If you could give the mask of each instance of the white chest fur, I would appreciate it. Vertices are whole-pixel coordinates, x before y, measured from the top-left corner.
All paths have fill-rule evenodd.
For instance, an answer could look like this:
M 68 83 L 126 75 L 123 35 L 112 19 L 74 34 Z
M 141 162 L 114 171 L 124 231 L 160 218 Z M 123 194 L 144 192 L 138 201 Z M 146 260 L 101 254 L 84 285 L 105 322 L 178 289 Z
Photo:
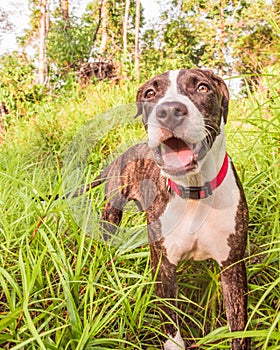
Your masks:
M 228 237 L 235 232 L 235 217 L 240 198 L 239 190 L 236 184 L 232 169 L 230 168 L 222 184 L 214 192 L 210 197 L 200 200 L 188 200 L 180 198 L 176 195 L 168 205 L 165 211 L 160 219 L 162 227 L 162 233 L 165 239 L 165 246 L 168 258 L 171 263 L 177 264 L 180 260 L 185 259 L 203 260 L 209 258 L 213 258 L 219 263 L 227 259 L 230 249 L 228 245 Z

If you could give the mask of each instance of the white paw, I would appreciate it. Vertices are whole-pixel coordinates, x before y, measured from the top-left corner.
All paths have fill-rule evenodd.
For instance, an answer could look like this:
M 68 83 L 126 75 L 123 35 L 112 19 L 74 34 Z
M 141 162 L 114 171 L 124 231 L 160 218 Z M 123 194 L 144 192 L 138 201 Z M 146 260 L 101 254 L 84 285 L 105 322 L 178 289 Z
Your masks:
M 179 331 L 178 331 L 175 337 L 169 337 L 169 338 L 164 344 L 164 350 L 183 350 L 185 349 L 184 342 L 181 336 Z

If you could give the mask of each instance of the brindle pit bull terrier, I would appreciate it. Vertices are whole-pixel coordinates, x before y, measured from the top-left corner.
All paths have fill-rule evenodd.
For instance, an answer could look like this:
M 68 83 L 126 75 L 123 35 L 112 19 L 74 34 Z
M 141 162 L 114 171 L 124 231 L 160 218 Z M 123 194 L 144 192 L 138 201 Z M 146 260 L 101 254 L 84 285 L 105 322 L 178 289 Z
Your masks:
M 192 69 L 184 69 L 176 71 L 168 71 L 147 81 L 139 90 L 137 94 L 138 115 L 142 115 L 142 119 L 148 135 L 148 144 L 139 144 L 132 147 L 120 156 L 104 170 L 98 179 L 87 187 L 91 188 L 106 179 L 106 196 L 108 200 L 102 215 L 103 229 L 112 234 L 121 221 L 123 206 L 132 199 L 146 212 L 151 259 L 152 274 L 158 273 L 155 291 L 158 296 L 176 301 L 177 294 L 176 267 L 181 260 L 189 259 L 200 260 L 211 258 L 215 259 L 221 267 L 221 280 L 228 322 L 231 331 L 243 331 L 247 322 L 247 286 L 245 265 L 243 260 L 247 241 L 248 210 L 243 190 L 233 165 L 226 151 L 224 128 L 227 120 L 229 97 L 228 90 L 223 80 L 208 70 Z M 183 340 L 180 334 L 177 314 L 167 306 L 163 306 L 162 318 L 163 330 L 166 335 L 163 346 L 165 350 L 185 349 Z M 233 339 L 231 350 L 249 349 L 249 339 Z

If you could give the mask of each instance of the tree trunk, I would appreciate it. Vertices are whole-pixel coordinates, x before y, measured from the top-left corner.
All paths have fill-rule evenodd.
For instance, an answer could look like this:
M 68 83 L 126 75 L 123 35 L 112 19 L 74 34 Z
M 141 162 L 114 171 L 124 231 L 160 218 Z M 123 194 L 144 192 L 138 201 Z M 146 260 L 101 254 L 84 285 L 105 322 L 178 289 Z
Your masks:
M 126 0 L 125 5 L 125 12 L 123 26 L 123 49 L 126 54 L 127 51 L 127 32 L 128 20 L 129 14 L 130 0 Z
M 102 55 L 106 52 L 107 48 L 108 38 L 108 4 L 107 0 L 99 0 L 99 5 L 101 8 L 101 36 L 102 36 L 100 48 L 99 52 L 101 56 Z
M 61 9 L 63 16 L 63 18 L 64 20 L 68 20 L 69 18 L 69 1 L 67 0 L 61 0 L 60 3 Z
M 48 29 L 48 19 L 47 21 L 48 11 L 47 7 L 48 5 L 48 0 L 40 0 L 40 8 L 41 16 L 40 14 L 39 33 L 39 52 L 38 73 L 38 80 L 39 84 L 44 85 L 46 84 L 47 80 L 47 68 L 46 47 L 46 41 Z
M 218 57 L 218 74 L 219 76 L 223 76 L 224 72 L 223 67 L 224 67 L 225 55 L 225 43 L 227 35 L 226 32 L 226 25 L 225 21 L 226 21 L 225 15 L 225 11 L 224 10 L 226 6 L 226 4 L 225 0 L 222 0 L 219 5 L 219 25 L 218 30 L 220 31 L 219 36 L 219 44 L 217 49 Z
M 136 0 L 136 13 L 135 32 L 135 77 L 137 82 L 139 82 L 140 78 L 140 56 L 139 41 L 140 23 L 140 17 L 141 13 L 140 0 Z

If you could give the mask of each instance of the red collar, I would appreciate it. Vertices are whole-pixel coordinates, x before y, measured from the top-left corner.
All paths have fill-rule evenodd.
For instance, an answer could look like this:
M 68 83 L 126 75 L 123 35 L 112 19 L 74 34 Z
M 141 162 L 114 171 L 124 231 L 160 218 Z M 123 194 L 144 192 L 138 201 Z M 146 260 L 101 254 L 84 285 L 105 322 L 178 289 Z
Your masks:
M 191 199 L 203 199 L 209 197 L 216 188 L 220 186 L 224 179 L 227 173 L 228 169 L 228 164 L 229 158 L 227 154 L 228 153 L 226 153 L 222 166 L 219 172 L 215 178 L 210 181 L 205 183 L 203 186 L 195 187 L 192 186 L 188 187 L 184 187 L 180 185 L 176 184 L 176 183 L 169 179 L 167 179 L 167 187 L 169 191 L 173 190 L 172 191 L 184 199 L 186 198 Z

